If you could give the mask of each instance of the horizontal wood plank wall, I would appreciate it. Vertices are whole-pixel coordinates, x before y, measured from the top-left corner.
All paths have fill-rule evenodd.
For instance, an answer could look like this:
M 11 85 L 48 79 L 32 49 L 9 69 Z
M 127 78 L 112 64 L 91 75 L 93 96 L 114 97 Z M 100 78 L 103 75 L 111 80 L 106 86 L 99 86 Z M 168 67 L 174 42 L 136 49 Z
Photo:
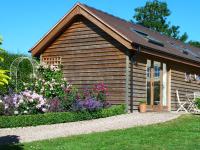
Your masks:
M 192 81 L 191 83 L 185 81 L 185 72 L 193 74 L 200 74 L 200 70 L 188 66 L 184 66 L 179 64 L 171 64 L 171 109 L 172 111 L 177 110 L 177 105 L 176 90 L 179 90 L 179 94 L 181 102 L 186 100 L 186 93 L 191 93 L 196 91 L 200 91 L 200 84 L 197 84 L 196 81 Z
M 139 101 L 144 100 L 146 100 L 147 96 L 146 89 L 146 61 L 147 61 L 146 57 L 140 54 L 141 55 L 137 57 L 136 62 L 136 63 L 130 61 L 130 94 L 130 109 L 137 110 L 138 110 L 139 102 Z
M 44 51 L 43 56 L 62 56 L 62 61 L 64 74 L 68 81 L 72 81 L 72 84 L 80 88 L 84 85 L 90 85 L 99 82 L 103 81 L 107 85 L 109 90 L 108 93 L 109 94 L 108 99 L 112 104 L 118 104 L 125 103 L 125 78 L 126 60 L 125 53 L 126 49 L 120 44 L 100 29 L 93 24 L 87 20 L 83 18 L 79 18 L 70 25 L 60 36 L 56 38 L 54 42 Z

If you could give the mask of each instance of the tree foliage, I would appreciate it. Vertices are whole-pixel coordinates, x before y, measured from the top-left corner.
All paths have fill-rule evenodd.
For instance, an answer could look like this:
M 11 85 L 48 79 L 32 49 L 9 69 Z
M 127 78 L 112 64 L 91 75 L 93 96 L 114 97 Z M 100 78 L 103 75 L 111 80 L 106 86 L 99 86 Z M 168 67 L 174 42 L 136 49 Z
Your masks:
M 187 33 L 184 33 L 184 34 L 180 36 L 179 26 L 171 25 L 171 23 L 167 21 L 167 19 L 171 14 L 170 10 L 169 10 L 166 2 L 162 2 L 158 0 L 152 0 L 154 1 L 150 1 L 146 2 L 145 6 L 136 8 L 135 11 L 136 12 L 133 18 L 135 19 L 137 23 L 141 25 L 156 31 L 161 32 L 159 33 L 175 38 L 173 39 L 178 39 L 184 42 L 186 41 L 188 37 Z
M 9 77 L 6 73 L 9 71 L 0 68 L 0 85 L 3 85 L 8 84 Z M 0 61 L 1 62 L 5 61 L 4 60 L 4 59 L 0 54 Z M 2 39 L 0 36 L 0 46 L 2 43 Z M 4 50 L 1 48 L 0 49 L 0 53 L 1 54 Z
M 196 41 L 189 41 L 189 44 L 196 47 L 200 48 L 200 42 Z

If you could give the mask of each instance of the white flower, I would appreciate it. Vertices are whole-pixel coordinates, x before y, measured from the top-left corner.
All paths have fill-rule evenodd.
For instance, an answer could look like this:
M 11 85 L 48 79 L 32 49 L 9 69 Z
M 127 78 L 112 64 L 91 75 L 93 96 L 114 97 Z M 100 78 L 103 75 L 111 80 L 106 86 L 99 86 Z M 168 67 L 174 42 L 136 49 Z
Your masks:
M 6 110 L 8 107 L 8 105 L 6 103 L 4 107 L 5 107 Z
M 39 104 L 37 105 L 36 106 L 37 110 L 38 109 L 42 106 Z
M 25 110 L 23 113 L 26 114 L 29 112 Z
M 66 88 L 69 88 L 73 85 L 70 84 L 66 86 L 68 87 Z
M 53 85 L 53 84 L 51 83 L 49 84 L 52 89 Z
M 47 109 L 46 108 L 42 108 L 43 113 L 44 112 L 47 112 Z
M 0 103 L 3 103 L 2 99 L 1 101 L 0 99 Z
M 23 98 L 22 100 L 21 98 L 19 101 L 19 104 L 24 102 Z
M 15 116 L 16 115 L 20 113 L 18 111 L 14 111 Z
M 33 102 L 33 99 L 29 99 L 29 102 Z

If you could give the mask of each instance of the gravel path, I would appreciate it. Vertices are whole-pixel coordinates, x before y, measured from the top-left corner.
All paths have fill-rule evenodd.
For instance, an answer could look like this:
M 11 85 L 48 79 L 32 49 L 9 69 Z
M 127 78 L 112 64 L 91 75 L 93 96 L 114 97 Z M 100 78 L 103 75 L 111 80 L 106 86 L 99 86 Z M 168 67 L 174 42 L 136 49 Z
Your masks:
M 121 129 L 128 128 L 141 125 L 146 125 L 164 122 L 167 121 L 174 119 L 180 116 L 180 114 L 176 113 L 171 113 L 167 112 L 165 113 L 137 113 L 127 114 L 116 116 L 105 118 L 97 119 L 95 120 L 83 121 L 68 123 L 57 124 L 53 125 L 45 125 L 33 127 L 15 128 L 0 129 L 0 144 L 4 143 L 27 142 L 33 141 L 53 138 L 70 136 L 73 135 L 86 134 L 94 132 L 99 132 L 111 130 Z

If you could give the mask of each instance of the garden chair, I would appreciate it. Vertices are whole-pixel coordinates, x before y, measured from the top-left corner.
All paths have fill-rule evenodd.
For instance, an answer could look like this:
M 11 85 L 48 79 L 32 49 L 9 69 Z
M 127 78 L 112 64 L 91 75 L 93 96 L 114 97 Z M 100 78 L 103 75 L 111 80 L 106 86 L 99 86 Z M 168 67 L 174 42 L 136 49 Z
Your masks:
M 190 112 L 194 111 L 195 105 L 195 93 L 191 93 L 193 94 L 186 94 L 186 95 L 188 101 L 188 105 L 189 103 L 187 110 Z
M 177 112 L 182 111 L 188 112 L 186 108 L 184 107 L 187 103 L 187 101 L 184 102 L 180 101 L 179 93 L 177 89 L 176 91 L 176 94 L 178 102 L 179 108 L 178 107 Z

